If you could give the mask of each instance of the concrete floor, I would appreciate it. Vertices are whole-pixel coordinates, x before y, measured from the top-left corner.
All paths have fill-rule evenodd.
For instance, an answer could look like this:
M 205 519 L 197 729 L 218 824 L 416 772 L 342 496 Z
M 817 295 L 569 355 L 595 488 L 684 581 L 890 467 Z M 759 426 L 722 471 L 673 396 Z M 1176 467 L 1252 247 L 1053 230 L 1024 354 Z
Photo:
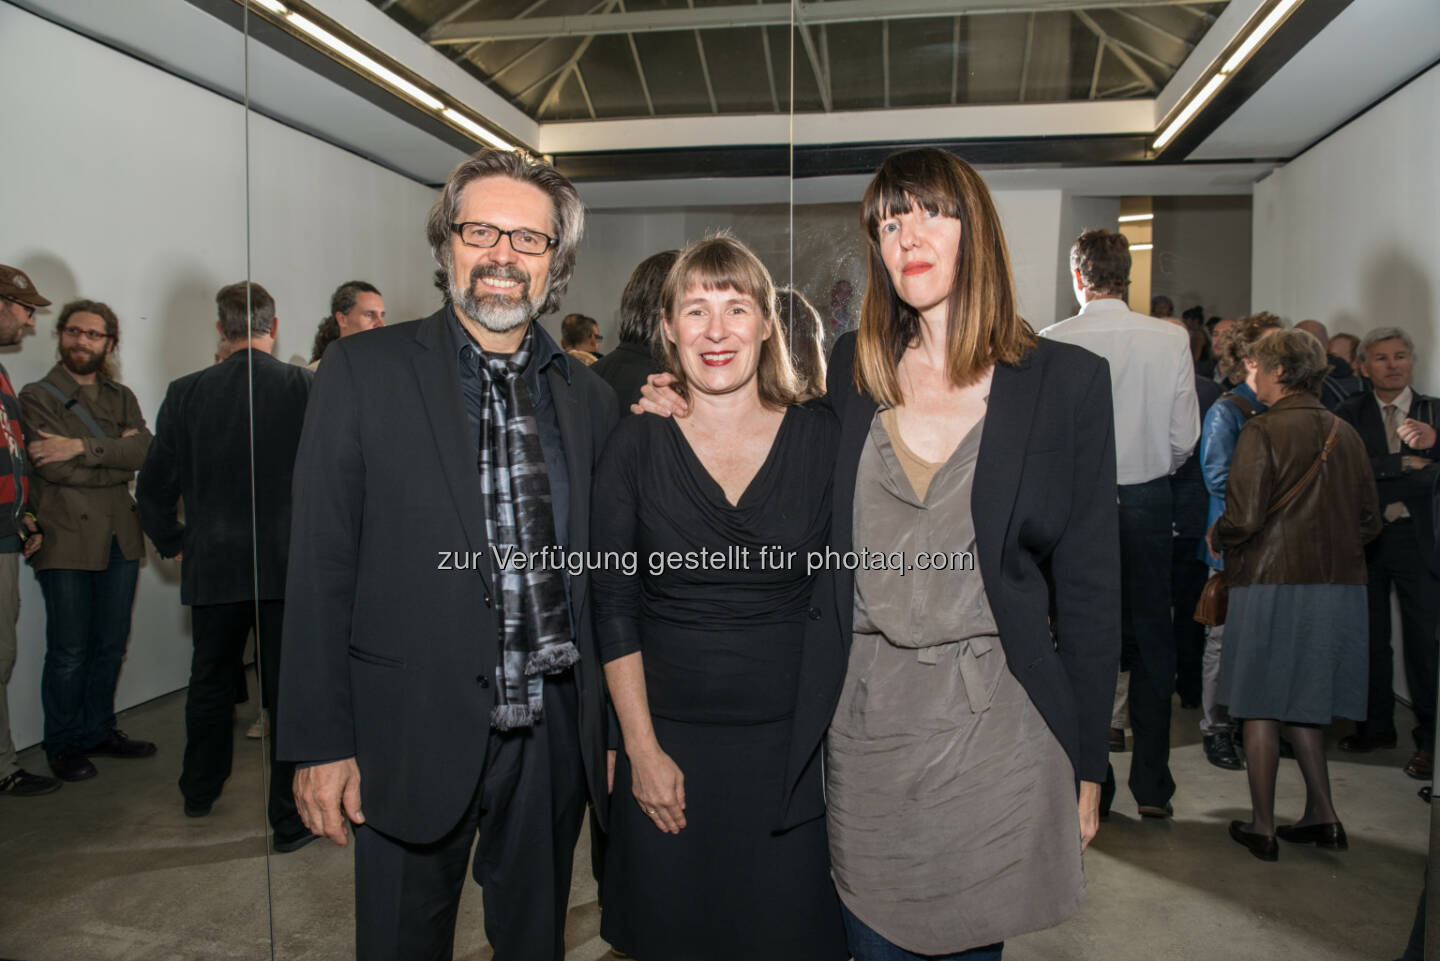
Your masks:
M 176 782 L 183 743 L 183 695 L 175 694 L 130 711 L 120 722 L 128 733 L 160 743 L 158 757 L 134 762 L 96 759 L 101 776 L 40 799 L 0 799 L 0 957 L 17 961 L 260 961 L 272 957 L 294 961 L 353 957 L 352 852 L 320 841 L 294 854 L 267 857 L 259 743 L 242 738 L 246 717 L 236 724 L 236 770 L 210 818 L 184 818 Z M 1008 961 L 1203 961 L 1389 961 L 1399 955 L 1408 935 L 1428 845 L 1428 808 L 1415 797 L 1418 784 L 1400 773 L 1405 751 L 1330 756 L 1336 804 L 1352 841 L 1347 853 L 1284 846 L 1278 864 L 1260 863 L 1225 836 L 1228 819 L 1249 817 L 1245 775 L 1216 770 L 1202 760 L 1194 712 L 1176 709 L 1172 769 L 1178 785 L 1173 822 L 1140 821 L 1125 790 L 1085 860 L 1090 891 L 1081 914 L 1055 929 L 1015 939 L 1006 947 Z M 586 839 L 582 834 L 571 901 L 567 961 L 598 961 L 613 957 L 602 940 Z M 478 888 L 467 883 L 457 937 L 456 958 L 474 961 L 492 958 L 484 941 Z M 1293 762 L 1282 762 L 1277 815 L 1280 824 L 1299 816 L 1304 785 Z M 30 770 L 45 770 L 43 758 L 31 750 L 21 760 Z M 1122 785 L 1130 755 L 1112 755 Z

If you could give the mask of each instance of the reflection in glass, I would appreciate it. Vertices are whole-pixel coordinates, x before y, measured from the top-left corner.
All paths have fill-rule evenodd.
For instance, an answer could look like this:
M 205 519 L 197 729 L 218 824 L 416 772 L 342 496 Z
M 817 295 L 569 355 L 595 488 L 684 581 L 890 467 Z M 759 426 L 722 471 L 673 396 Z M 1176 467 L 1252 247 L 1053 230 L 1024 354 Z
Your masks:
M 243 82 L 243 34 L 185 3 L 166 12 L 166 29 L 151 29 L 142 16 L 112 20 L 108 5 L 0 4 L 0 84 L 11 93 L 5 116 L 27 146 L 10 150 L 0 201 L 0 262 L 19 268 L 42 297 L 32 332 L 0 357 L 17 392 L 29 383 L 30 498 L 45 539 L 58 554 L 42 570 L 20 562 L 0 574 L 0 595 L 19 596 L 0 613 L 0 685 L 8 682 L 0 750 L 14 742 L 20 768 L 36 775 L 64 774 L 63 788 L 26 798 L 2 785 L 11 771 L 0 769 L 0 844 L 7 856 L 0 878 L 0 955 L 30 959 L 156 957 L 261 959 L 269 956 L 258 742 L 245 738 L 257 700 L 238 653 L 226 665 L 219 735 L 234 752 L 228 780 L 203 818 L 177 787 L 187 746 L 186 702 L 193 647 L 180 537 L 155 537 L 139 503 L 159 422 L 169 383 L 214 361 L 216 289 L 245 274 Z M 77 701 L 56 678 L 75 663 L 85 689 Z M 182 531 L 187 504 L 177 508 L 171 530 Z M 69 735 L 61 717 L 67 705 L 77 718 Z M 93 557 L 74 553 L 83 539 Z M 8 629 L 19 641 L 6 651 Z

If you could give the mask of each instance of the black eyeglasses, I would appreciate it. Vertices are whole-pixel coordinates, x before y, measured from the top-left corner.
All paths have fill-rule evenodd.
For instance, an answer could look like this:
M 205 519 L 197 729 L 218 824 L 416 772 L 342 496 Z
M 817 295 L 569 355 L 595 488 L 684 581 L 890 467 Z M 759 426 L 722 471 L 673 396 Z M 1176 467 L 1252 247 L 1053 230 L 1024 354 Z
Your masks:
M 33 320 L 37 309 L 33 306 L 23 303 L 13 298 L 6 297 L 2 299 L 8 302 L 13 303 L 19 306 L 25 311 L 27 318 Z
M 480 248 L 492 248 L 497 245 L 502 236 L 508 237 L 512 249 L 517 253 L 535 256 L 542 255 L 551 247 L 559 243 L 556 239 L 544 233 L 526 228 L 518 228 L 511 230 L 503 230 L 491 224 L 474 222 L 451 223 L 451 229 L 460 236 L 461 241 L 468 246 Z

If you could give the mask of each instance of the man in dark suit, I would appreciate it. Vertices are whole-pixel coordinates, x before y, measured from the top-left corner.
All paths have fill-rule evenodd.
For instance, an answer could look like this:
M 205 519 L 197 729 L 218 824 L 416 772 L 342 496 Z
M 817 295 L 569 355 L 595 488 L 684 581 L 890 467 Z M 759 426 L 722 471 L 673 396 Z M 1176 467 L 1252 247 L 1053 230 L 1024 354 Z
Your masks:
M 575 188 L 552 167 L 517 154 L 485 150 L 456 167 L 428 219 L 427 234 L 451 302 L 427 319 L 359 334 L 332 344 L 318 374 L 297 462 L 281 697 L 293 706 L 277 724 L 281 756 L 297 762 L 296 797 L 308 826 L 344 845 L 347 819 L 355 825 L 357 947 L 359 959 L 449 959 L 467 860 L 474 845 L 473 877 L 482 885 L 486 935 L 498 958 L 560 961 L 574 849 L 588 798 L 602 824 L 607 805 L 607 728 L 601 669 L 591 626 L 589 579 L 581 564 L 556 564 L 554 550 L 588 548 L 591 472 L 617 416 L 614 394 L 602 380 L 559 348 L 535 319 L 555 307 L 572 273 L 584 210 Z
M 634 269 L 622 293 L 617 348 L 596 362 L 592 369 L 613 388 L 620 403 L 622 417 L 629 413 L 629 406 L 638 402 L 647 377 L 658 369 L 651 347 L 654 332 L 660 321 L 662 288 L 668 272 L 678 257 L 678 250 L 667 250 L 649 256 Z
M 1432 778 L 1437 682 L 1437 622 L 1440 618 L 1440 580 L 1428 564 L 1435 546 L 1430 495 L 1440 460 L 1436 400 L 1411 389 L 1414 361 L 1413 342 L 1405 331 L 1393 327 L 1371 330 L 1361 341 L 1359 360 L 1373 384 L 1373 393 L 1357 394 L 1342 401 L 1335 412 L 1358 430 L 1370 456 L 1385 522 L 1381 534 L 1367 546 L 1370 660 L 1368 717 L 1339 746 L 1346 751 L 1363 752 L 1396 746 L 1390 604 L 1392 586 L 1398 594 L 1401 608 L 1404 668 L 1418 727 L 1414 731 L 1416 750 L 1404 767 L 1405 774 L 1424 781 Z
M 239 282 L 220 289 L 216 299 L 225 360 L 172 382 L 157 416 L 156 432 L 135 487 L 142 525 L 162 556 L 181 559 L 181 603 L 191 606 L 194 649 L 186 706 L 187 744 L 179 783 L 187 816 L 207 816 L 232 769 L 235 672 L 249 635 L 254 630 L 263 701 L 273 719 L 280 715 L 277 694 L 289 530 L 291 478 L 311 381 L 311 372 L 271 357 L 279 324 L 273 299 L 260 284 Z M 291 791 L 293 766 L 275 762 L 273 741 L 268 811 L 277 853 L 292 851 L 315 838 L 300 820 Z M 178 520 L 177 506 L 183 500 L 186 520 Z

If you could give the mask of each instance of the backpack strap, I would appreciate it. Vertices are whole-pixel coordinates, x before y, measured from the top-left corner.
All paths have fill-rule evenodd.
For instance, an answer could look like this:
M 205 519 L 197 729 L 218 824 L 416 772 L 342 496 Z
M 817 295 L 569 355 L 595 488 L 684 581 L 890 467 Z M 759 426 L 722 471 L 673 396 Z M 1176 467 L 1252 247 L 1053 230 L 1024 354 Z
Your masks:
M 36 382 L 53 395 L 64 407 L 68 411 L 78 418 L 95 438 L 106 438 L 107 436 L 87 409 L 78 403 L 78 397 L 67 398 L 62 390 L 54 384 L 47 380 Z
M 1257 414 L 1258 412 L 1252 403 L 1242 395 L 1232 391 L 1224 394 L 1220 399 L 1228 401 L 1239 410 L 1247 420 Z

